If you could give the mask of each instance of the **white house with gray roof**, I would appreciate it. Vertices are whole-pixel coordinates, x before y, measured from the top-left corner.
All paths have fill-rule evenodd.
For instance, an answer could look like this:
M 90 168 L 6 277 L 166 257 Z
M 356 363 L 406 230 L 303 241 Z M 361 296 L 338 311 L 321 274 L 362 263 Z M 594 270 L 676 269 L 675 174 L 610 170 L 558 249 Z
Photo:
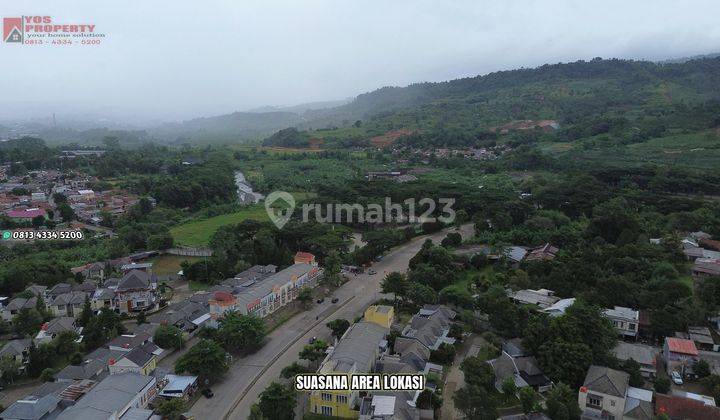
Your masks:
M 608 419 L 623 420 L 628 419 L 649 420 L 653 419 L 652 392 L 642 389 L 629 386 L 629 373 L 594 365 L 589 368 L 583 384 L 578 393 L 578 404 L 582 412 L 581 419 L 585 420 L 598 419 Z

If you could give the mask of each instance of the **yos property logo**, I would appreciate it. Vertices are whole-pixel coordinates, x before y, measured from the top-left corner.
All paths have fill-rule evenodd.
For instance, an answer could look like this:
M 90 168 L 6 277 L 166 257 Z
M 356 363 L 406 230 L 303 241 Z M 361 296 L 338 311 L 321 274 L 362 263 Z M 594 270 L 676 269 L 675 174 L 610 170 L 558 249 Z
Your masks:
M 104 38 L 105 34 L 95 32 L 96 25 L 87 23 L 56 23 L 51 16 L 23 16 L 19 17 L 3 17 L 3 43 L 15 43 L 27 45 L 70 45 L 74 44 L 95 45 L 100 43 L 99 38 Z
M 9 43 L 22 43 L 23 41 L 24 30 L 23 25 L 23 19 L 20 17 L 13 18 L 3 18 L 3 41 Z

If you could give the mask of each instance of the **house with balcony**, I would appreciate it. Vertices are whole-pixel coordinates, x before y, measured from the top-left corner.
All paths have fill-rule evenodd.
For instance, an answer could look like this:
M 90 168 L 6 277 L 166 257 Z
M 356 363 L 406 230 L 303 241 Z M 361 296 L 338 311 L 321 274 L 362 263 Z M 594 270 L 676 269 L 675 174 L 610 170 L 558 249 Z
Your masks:
M 610 320 L 615 328 L 621 336 L 636 338 L 638 333 L 640 320 L 640 312 L 629 308 L 616 306 L 612 309 L 607 309 L 603 310 L 603 315 Z
M 155 277 L 141 270 L 131 270 L 124 275 L 118 282 L 114 292 L 114 305 L 117 311 L 121 313 L 134 313 L 151 310 L 156 306 L 158 298 L 157 289 L 157 281 Z
M 607 420 L 653 420 L 653 392 L 639 388 L 629 387 L 629 373 L 595 365 L 589 368 L 583 384 L 580 388 L 578 395 L 578 404 L 581 410 L 581 419 L 586 420 L 600 419 Z

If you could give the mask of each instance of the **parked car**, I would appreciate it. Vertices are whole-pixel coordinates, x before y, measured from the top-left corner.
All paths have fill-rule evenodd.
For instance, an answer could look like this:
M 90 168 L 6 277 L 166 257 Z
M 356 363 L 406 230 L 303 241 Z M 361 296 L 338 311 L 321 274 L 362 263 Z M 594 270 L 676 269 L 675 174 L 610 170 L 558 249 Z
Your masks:
M 674 383 L 678 385 L 682 385 L 684 383 L 682 378 L 679 372 L 675 371 L 674 370 L 671 374 L 671 378 Z
M 324 298 L 321 298 L 316 301 L 318 303 L 316 304 L 320 304 L 324 302 Z
M 201 392 L 203 396 L 204 396 L 209 399 L 213 397 L 214 395 L 213 391 L 209 388 L 204 388 Z
M 337 303 L 339 300 L 340 299 L 336 297 L 332 299 L 331 302 L 333 303 Z
M 382 261 L 383 257 L 384 256 L 380 255 L 376 257 L 375 256 L 375 261 L 378 262 Z
M 377 273 L 374 269 L 370 269 L 368 272 L 369 275 L 375 275 Z

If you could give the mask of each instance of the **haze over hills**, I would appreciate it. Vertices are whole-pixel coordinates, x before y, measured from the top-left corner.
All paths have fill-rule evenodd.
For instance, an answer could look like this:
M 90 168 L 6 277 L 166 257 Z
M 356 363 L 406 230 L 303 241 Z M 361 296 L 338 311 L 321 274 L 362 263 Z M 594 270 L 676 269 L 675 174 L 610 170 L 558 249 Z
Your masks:
M 257 142 L 280 130 L 290 127 L 313 131 L 313 136 L 331 138 L 366 138 L 383 134 L 391 129 L 405 128 L 427 132 L 441 126 L 465 131 L 486 130 L 509 121 L 525 119 L 557 119 L 565 129 L 581 122 L 587 126 L 591 120 L 619 118 L 641 122 L 667 120 L 672 113 L 685 112 L 688 107 L 720 99 L 720 57 L 711 55 L 705 58 L 659 63 L 643 61 L 597 59 L 492 73 L 485 75 L 440 82 L 417 83 L 404 87 L 385 87 L 344 100 L 317 102 L 284 107 L 265 107 L 223 115 L 193 119 L 181 122 L 145 125 L 141 128 L 116 124 L 73 124 L 42 120 L 23 126 L 30 132 L 20 133 L 7 123 L 0 130 L 0 136 L 9 137 L 19 134 L 35 135 L 53 143 L 101 144 L 105 136 L 119 137 L 124 145 L 152 141 L 171 144 L 194 143 L 209 144 Z

